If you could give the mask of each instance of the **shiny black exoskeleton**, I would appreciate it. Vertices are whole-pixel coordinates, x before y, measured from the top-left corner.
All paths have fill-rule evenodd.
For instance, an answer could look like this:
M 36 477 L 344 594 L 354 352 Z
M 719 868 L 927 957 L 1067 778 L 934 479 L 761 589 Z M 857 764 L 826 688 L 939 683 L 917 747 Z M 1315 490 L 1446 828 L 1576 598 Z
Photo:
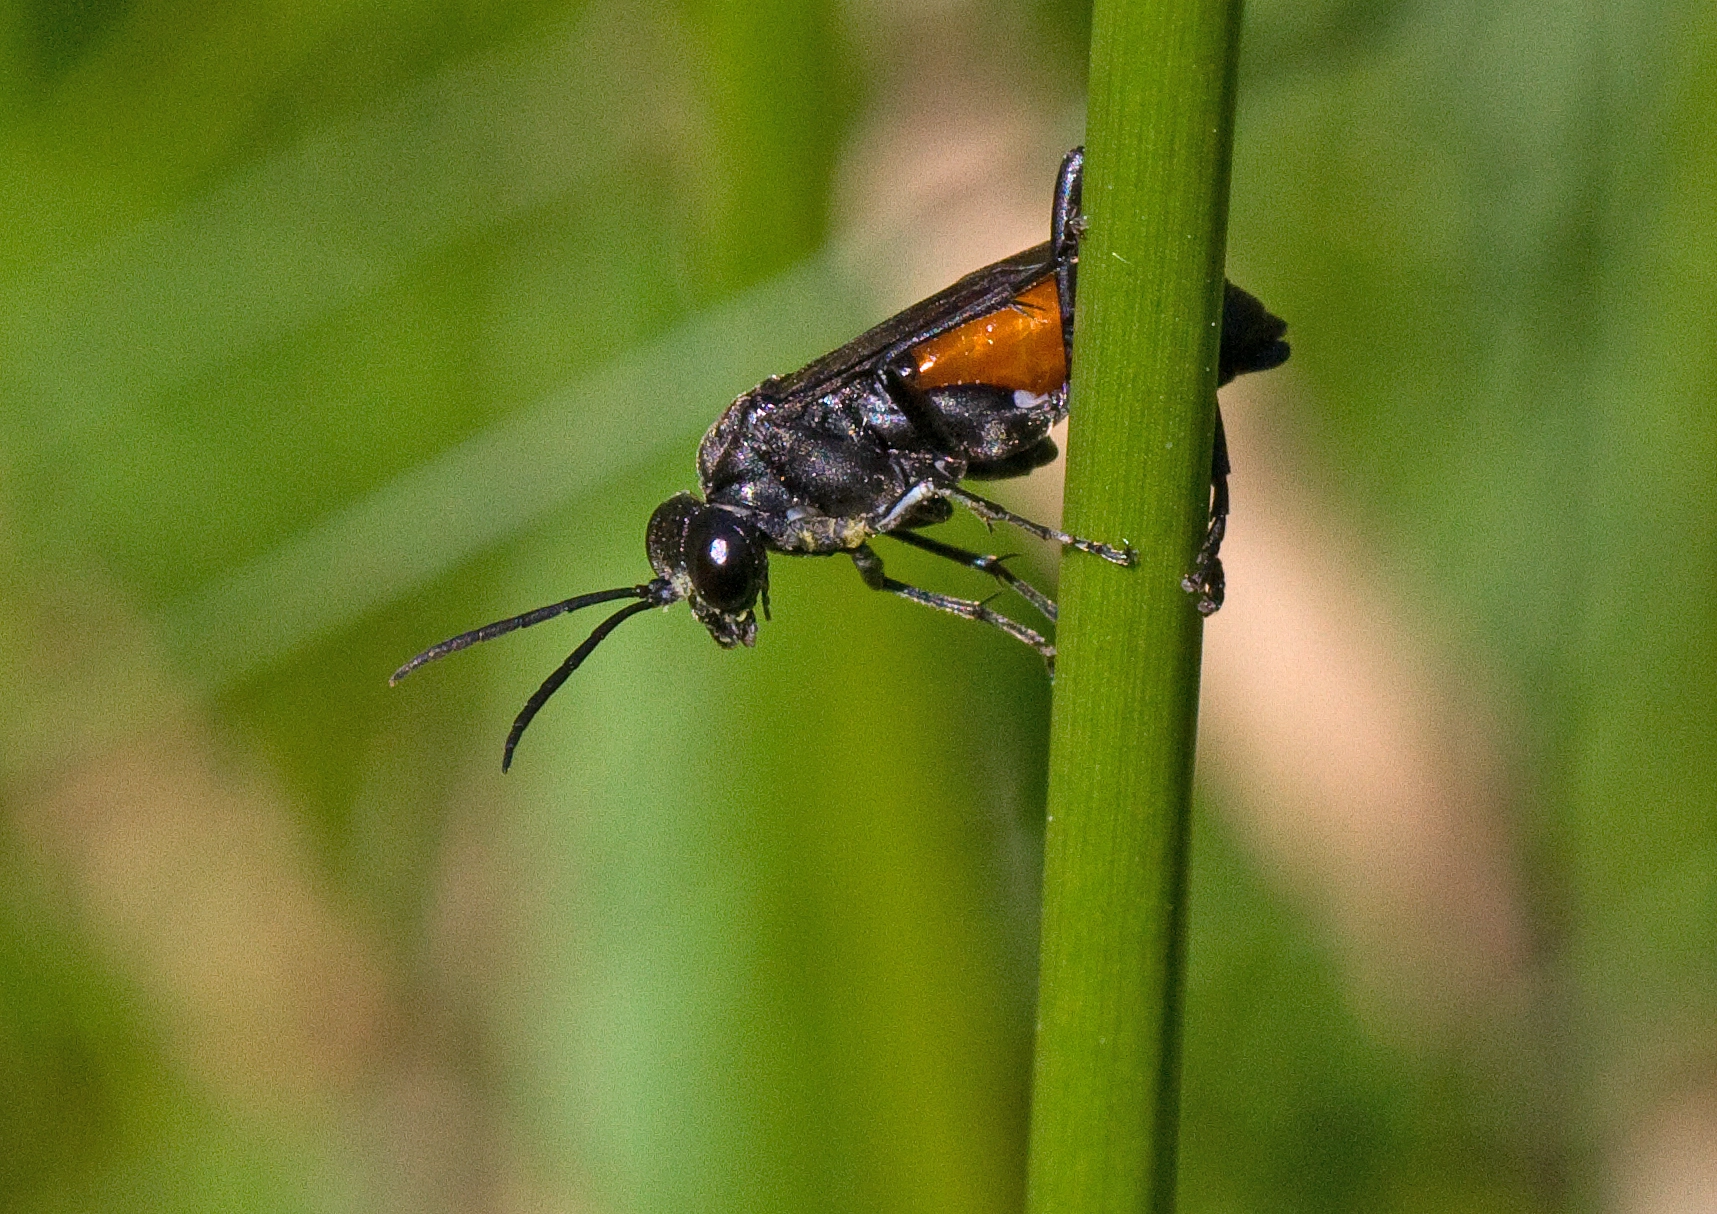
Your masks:
M 636 600 L 604 621 L 532 696 L 515 721 L 502 758 L 506 770 L 519 737 L 541 706 L 611 631 L 632 614 L 684 600 L 721 647 L 755 644 L 758 605 L 768 617 L 768 553 L 850 556 L 867 586 L 996 627 L 1053 661 L 1054 647 L 1042 635 L 979 602 L 930 592 L 889 578 L 869 541 L 883 535 L 992 575 L 1052 622 L 1056 604 L 1006 569 L 1002 558 L 959 549 L 919 533 L 920 528 L 947 520 L 958 503 L 991 524 L 1006 521 L 1032 534 L 1126 566 L 1134 553 L 1036 524 L 964 489 L 962 481 L 1021 476 L 1056 456 L 1049 429 L 1066 416 L 1080 235 L 1083 152 L 1077 147 L 1066 156 L 1056 182 L 1050 241 L 975 272 L 791 375 L 770 378 L 734 401 L 705 436 L 698 451 L 699 498 L 682 492 L 661 505 L 650 518 L 645 545 L 656 578 L 647 583 L 584 595 L 457 636 L 420 654 L 395 673 L 392 682 L 446 653 L 600 602 Z M 1226 284 L 1218 385 L 1242 373 L 1274 368 L 1288 357 L 1284 323 L 1248 293 Z M 1221 606 L 1224 576 L 1218 555 L 1228 511 L 1226 444 L 1218 412 L 1213 460 L 1211 512 L 1206 538 L 1183 584 L 1206 615 Z

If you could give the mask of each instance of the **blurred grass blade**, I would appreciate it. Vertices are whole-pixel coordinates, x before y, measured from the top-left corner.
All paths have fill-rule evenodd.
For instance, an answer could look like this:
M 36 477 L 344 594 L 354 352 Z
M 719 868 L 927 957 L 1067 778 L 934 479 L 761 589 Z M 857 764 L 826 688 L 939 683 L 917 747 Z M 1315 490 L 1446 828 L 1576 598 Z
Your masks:
M 1101 0 L 1094 15 L 1086 205 L 1091 225 L 1082 251 L 1075 420 L 1070 436 L 1065 519 L 1075 534 L 1134 543 L 1142 560 L 1130 571 L 1076 557 L 1063 564 L 1060 668 L 1053 712 L 1037 1050 L 1034 1081 L 1028 1206 L 1036 1214 L 1168 1211 L 1174 1202 L 1187 845 L 1202 629 L 1192 599 L 1181 590 L 1206 518 L 1239 9 L 1237 0 L 1135 3 Z
M 670 142 L 669 103 L 636 67 L 642 51 L 617 43 L 599 5 L 574 31 L 474 59 L 431 79 L 401 99 L 324 130 L 243 172 L 170 214 L 5 287 L 0 306 L 5 385 L 59 438 L 96 425 L 259 344 L 284 337 L 388 284 L 425 255 L 520 216 Z M 563 104 L 568 95 L 586 99 L 578 108 Z M 607 93 L 626 104 L 592 102 Z
M 158 623 L 178 661 L 207 689 L 228 685 L 392 601 L 531 525 L 557 507 L 673 448 L 684 450 L 689 480 L 696 438 L 735 394 L 840 342 L 860 325 L 862 290 L 832 255 L 802 265 L 730 303 L 700 314 L 652 347 L 616 361 L 557 395 L 478 434 L 400 477 L 355 505 L 169 609 Z M 644 520 L 628 518 L 613 524 L 638 530 L 641 543 Z

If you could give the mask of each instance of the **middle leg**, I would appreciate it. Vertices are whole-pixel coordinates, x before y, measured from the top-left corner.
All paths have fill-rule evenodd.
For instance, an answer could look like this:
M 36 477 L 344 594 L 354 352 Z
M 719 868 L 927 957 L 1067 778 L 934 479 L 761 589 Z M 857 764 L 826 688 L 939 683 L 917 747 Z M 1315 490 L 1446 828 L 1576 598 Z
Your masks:
M 1095 555 L 1120 566 L 1131 566 L 1136 563 L 1137 555 L 1132 549 L 1115 547 L 1098 542 L 1084 539 L 1037 523 L 1017 515 L 1000 505 L 956 487 L 943 490 L 950 499 L 963 505 L 987 523 L 1008 522 L 1040 538 Z

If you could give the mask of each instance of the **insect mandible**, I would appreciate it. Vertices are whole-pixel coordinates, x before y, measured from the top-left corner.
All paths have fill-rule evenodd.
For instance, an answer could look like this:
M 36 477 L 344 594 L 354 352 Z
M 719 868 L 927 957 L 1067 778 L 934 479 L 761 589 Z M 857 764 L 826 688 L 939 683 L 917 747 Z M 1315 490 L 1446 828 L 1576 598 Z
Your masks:
M 989 524 L 1008 522 L 1033 535 L 1126 566 L 1134 552 L 1037 524 L 963 488 L 962 481 L 1021 477 L 1058 454 L 1049 430 L 1067 416 L 1077 268 L 1084 221 L 1080 206 L 1084 149 L 1075 147 L 1064 159 L 1055 184 L 1050 241 L 971 273 L 789 376 L 769 378 L 733 401 L 704 437 L 697 454 L 700 497 L 679 493 L 657 508 L 647 525 L 646 552 L 656 577 L 646 583 L 581 595 L 461 634 L 421 652 L 395 672 L 390 683 L 447 654 L 591 605 L 634 600 L 599 624 L 528 700 L 509 730 L 501 767 L 509 769 L 518 740 L 542 706 L 612 631 L 634 614 L 684 600 L 722 648 L 755 644 L 758 606 L 769 619 L 769 554 L 850 556 L 866 586 L 997 628 L 1053 662 L 1055 647 L 1044 636 L 980 602 L 928 591 L 890 577 L 869 541 L 881 535 L 988 574 L 1054 623 L 1056 603 L 1005 567 L 1005 558 L 962 549 L 921 534 L 920 528 L 947 521 L 959 504 Z M 1289 355 L 1285 324 L 1248 293 L 1228 282 L 1225 289 L 1217 384 L 1280 365 Z M 1206 616 L 1222 604 L 1225 582 L 1219 554 L 1229 508 L 1227 441 L 1217 412 L 1207 532 L 1183 586 Z

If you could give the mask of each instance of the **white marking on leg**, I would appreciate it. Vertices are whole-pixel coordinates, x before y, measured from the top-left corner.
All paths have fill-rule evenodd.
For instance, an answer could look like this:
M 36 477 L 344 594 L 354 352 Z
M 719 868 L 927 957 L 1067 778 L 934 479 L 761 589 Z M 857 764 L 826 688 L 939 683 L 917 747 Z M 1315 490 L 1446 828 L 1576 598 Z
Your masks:
M 927 499 L 940 495 L 940 490 L 930 482 L 924 481 L 918 483 L 899 499 L 886 515 L 875 526 L 875 531 L 884 532 L 892 529 L 919 504 Z

